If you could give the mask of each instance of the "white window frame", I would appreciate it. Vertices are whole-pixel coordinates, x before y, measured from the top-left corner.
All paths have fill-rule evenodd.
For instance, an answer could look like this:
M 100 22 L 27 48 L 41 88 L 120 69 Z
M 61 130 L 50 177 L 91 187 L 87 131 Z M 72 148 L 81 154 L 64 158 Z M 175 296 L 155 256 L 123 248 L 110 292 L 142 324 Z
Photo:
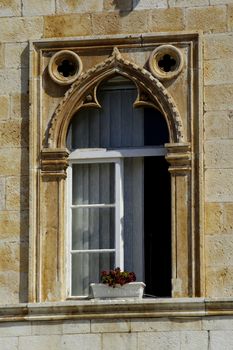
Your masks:
M 67 220 L 68 242 L 68 247 L 67 290 L 67 296 L 69 299 L 76 298 L 87 298 L 87 296 L 75 296 L 71 294 L 72 288 L 72 254 L 80 252 L 80 253 L 85 252 L 80 250 L 72 250 L 72 209 L 79 207 L 93 208 L 114 207 L 115 209 L 115 245 L 114 249 L 96 249 L 96 252 L 115 252 L 115 266 L 124 270 L 124 229 L 123 224 L 124 220 L 124 168 L 123 159 L 127 157 L 133 158 L 137 157 L 158 156 L 166 156 L 166 150 L 164 146 L 158 146 L 150 147 L 144 146 L 146 147 L 138 147 L 120 148 L 112 150 L 98 148 L 94 149 L 89 148 L 81 149 L 77 149 L 70 153 L 69 158 L 69 165 L 67 171 Z M 94 204 L 72 205 L 72 164 L 93 164 L 96 163 L 115 163 L 115 204 Z M 85 250 L 86 253 L 91 252 L 95 252 L 95 250 Z

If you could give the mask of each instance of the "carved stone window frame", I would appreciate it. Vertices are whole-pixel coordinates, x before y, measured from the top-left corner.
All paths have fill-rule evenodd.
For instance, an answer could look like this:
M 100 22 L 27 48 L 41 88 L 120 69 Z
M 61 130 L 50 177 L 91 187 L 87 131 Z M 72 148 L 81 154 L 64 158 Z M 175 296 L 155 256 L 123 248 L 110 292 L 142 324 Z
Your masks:
M 170 137 L 170 143 L 165 145 L 170 166 L 172 195 L 172 297 L 192 297 L 204 295 L 203 224 L 202 191 L 203 166 L 202 161 L 202 119 L 201 34 L 196 33 L 167 33 L 104 37 L 39 40 L 30 43 L 30 233 L 29 302 L 60 301 L 67 299 L 66 286 L 66 171 L 69 153 L 66 147 L 66 137 L 69 124 L 73 116 L 80 108 L 97 106 L 96 92 L 99 84 L 114 75 L 119 74 L 132 80 L 138 89 L 138 96 L 135 106 L 152 106 L 162 112 L 167 121 Z M 174 45 L 185 52 L 185 67 L 182 72 L 183 76 L 164 83 L 155 78 L 150 71 L 148 64 L 149 56 L 157 46 L 165 44 Z M 49 60 L 57 51 L 70 50 L 76 52 L 83 60 L 83 72 L 71 86 L 58 88 L 49 82 L 48 67 Z M 183 102 L 172 87 L 177 84 L 176 79 L 186 80 L 187 99 L 185 108 L 180 113 L 179 108 Z M 95 52 L 96 64 L 90 65 L 89 56 Z M 137 59 L 142 54 L 148 58 L 143 65 Z

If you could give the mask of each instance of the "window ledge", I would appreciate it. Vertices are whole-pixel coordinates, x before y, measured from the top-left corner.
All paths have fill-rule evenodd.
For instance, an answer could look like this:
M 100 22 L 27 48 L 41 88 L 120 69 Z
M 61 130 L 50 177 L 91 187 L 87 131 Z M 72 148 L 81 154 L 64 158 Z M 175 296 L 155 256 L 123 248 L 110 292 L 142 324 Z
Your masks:
M 0 306 L 0 322 L 33 321 L 47 321 L 73 319 L 110 319 L 123 318 L 170 317 L 196 317 L 233 315 L 233 297 L 229 298 L 169 298 L 165 299 L 121 300 L 99 300 L 77 301 L 54 302 L 36 303 L 30 303 L 10 305 L 4 305 Z

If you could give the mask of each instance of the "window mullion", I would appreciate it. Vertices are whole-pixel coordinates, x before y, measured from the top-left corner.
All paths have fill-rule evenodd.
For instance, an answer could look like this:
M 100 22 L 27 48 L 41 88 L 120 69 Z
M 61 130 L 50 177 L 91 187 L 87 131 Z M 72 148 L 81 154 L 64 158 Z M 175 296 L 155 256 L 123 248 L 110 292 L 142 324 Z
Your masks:
M 124 236 L 123 238 L 124 226 L 123 220 L 124 214 L 123 189 L 124 178 L 123 177 L 123 159 L 118 159 L 115 164 L 115 200 L 116 204 L 115 217 L 115 246 L 116 252 L 115 261 L 116 267 L 120 267 L 123 271 L 124 267 Z

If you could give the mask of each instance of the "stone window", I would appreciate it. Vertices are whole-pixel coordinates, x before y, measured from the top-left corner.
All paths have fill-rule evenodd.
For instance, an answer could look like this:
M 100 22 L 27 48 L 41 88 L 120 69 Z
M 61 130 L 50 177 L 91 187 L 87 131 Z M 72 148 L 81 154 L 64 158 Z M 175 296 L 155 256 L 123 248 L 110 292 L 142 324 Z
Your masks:
M 135 271 L 139 280 L 144 280 L 147 285 L 146 293 L 151 296 L 171 297 L 199 296 L 203 293 L 202 252 L 202 210 L 200 203 L 202 181 L 201 120 L 199 109 L 199 81 L 200 47 L 198 34 L 147 36 L 75 39 L 67 41 L 38 41 L 31 44 L 31 163 L 30 288 L 29 293 L 31 301 L 57 301 L 89 295 L 89 282 L 97 282 L 100 270 L 116 266 Z

